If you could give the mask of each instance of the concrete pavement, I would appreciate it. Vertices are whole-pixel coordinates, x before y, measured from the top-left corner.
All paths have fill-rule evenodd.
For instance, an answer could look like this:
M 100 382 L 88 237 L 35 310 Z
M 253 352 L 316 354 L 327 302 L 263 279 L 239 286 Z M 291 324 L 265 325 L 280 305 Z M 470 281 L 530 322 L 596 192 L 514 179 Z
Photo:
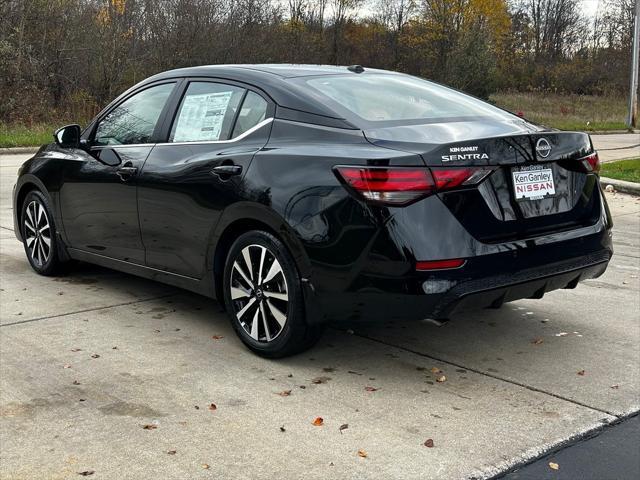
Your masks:
M 598 151 L 599 157 L 602 162 L 608 162 L 623 159 L 640 157 L 640 134 L 634 133 L 627 133 L 623 134 L 611 134 L 591 135 L 594 146 Z
M 640 199 L 619 194 L 608 196 L 615 223 L 616 253 L 605 275 L 571 290 L 553 292 L 542 300 L 518 301 L 500 309 L 468 313 L 441 327 L 426 323 L 330 328 L 314 350 L 290 359 L 270 361 L 253 356 L 240 344 L 217 302 L 163 285 L 89 265 L 80 265 L 61 278 L 43 278 L 32 272 L 12 231 L 10 196 L 18 165 L 27 155 L 0 156 L 0 478 L 78 478 L 78 472 L 95 471 L 91 478 L 183 478 L 440 479 L 489 477 L 540 454 L 558 444 L 640 409 L 640 234 Z M 436 382 L 432 368 L 443 370 L 446 382 Z M 311 425 L 317 416 L 324 418 L 324 426 Z M 424 447 L 426 439 L 433 439 L 434 448 Z

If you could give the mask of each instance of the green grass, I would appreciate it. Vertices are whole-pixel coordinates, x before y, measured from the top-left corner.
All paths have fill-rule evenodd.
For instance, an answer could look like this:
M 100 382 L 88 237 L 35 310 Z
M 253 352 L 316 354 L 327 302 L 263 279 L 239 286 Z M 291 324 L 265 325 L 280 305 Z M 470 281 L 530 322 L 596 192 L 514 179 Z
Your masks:
M 54 130 L 61 125 L 56 126 L 40 124 L 36 124 L 28 126 L 19 124 L 17 125 L 11 125 L 0 123 L 0 148 L 12 147 L 39 146 L 43 144 L 47 144 L 53 141 L 52 135 Z
M 636 159 L 623 160 L 612 162 L 608 162 L 601 165 L 601 175 L 605 177 L 633 182 L 640 183 L 640 158 L 634 158 Z
M 525 118 L 534 122 L 564 130 L 593 131 L 618 130 L 626 130 L 625 120 L 627 107 L 626 100 L 623 96 L 604 96 L 570 95 L 535 93 L 502 92 L 494 94 L 490 98 L 496 105 L 516 113 L 521 111 Z

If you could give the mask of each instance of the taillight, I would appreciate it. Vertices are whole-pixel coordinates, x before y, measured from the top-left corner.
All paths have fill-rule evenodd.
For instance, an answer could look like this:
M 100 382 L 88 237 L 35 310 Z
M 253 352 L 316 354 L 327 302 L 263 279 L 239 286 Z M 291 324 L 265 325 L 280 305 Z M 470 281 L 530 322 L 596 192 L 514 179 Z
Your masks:
M 600 172 L 600 163 L 599 158 L 597 152 L 595 152 L 590 155 L 581 159 L 583 166 L 590 172 L 596 173 L 596 174 Z
M 491 169 L 471 167 L 452 168 L 400 167 L 378 167 L 338 166 L 334 169 L 342 181 L 355 192 L 367 200 L 379 203 L 393 205 L 404 205 L 437 192 L 458 187 L 478 184 L 492 171 Z

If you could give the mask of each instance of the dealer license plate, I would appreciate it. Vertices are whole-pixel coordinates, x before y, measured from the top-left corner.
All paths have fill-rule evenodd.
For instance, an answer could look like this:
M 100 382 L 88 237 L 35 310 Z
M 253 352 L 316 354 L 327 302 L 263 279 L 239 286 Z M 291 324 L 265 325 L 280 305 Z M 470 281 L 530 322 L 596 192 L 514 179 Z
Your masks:
M 534 166 L 532 167 L 526 167 L 512 170 L 513 183 L 515 199 L 520 201 L 525 200 L 538 200 L 555 195 L 555 187 L 554 183 L 553 172 L 551 168 L 543 168 L 540 166 Z

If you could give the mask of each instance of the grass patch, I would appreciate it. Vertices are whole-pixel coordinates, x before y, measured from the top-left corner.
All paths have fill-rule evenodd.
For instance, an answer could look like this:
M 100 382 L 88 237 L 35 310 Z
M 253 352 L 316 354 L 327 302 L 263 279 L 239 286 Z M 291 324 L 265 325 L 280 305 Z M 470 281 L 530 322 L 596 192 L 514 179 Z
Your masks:
M 625 122 L 627 105 L 626 99 L 622 96 L 604 96 L 570 95 L 535 93 L 502 92 L 494 94 L 489 99 L 500 107 L 516 113 L 521 112 L 526 119 L 549 127 L 553 127 L 564 130 L 591 131 L 618 130 L 626 130 Z
M 623 160 L 612 162 L 608 162 L 601 165 L 601 175 L 605 177 L 638 183 L 640 183 L 640 158 L 634 158 L 636 159 Z
M 53 132 L 61 125 L 55 126 L 42 124 L 26 125 L 16 124 L 18 125 L 11 125 L 0 123 L 0 148 L 15 147 L 26 147 L 39 146 L 53 142 Z

